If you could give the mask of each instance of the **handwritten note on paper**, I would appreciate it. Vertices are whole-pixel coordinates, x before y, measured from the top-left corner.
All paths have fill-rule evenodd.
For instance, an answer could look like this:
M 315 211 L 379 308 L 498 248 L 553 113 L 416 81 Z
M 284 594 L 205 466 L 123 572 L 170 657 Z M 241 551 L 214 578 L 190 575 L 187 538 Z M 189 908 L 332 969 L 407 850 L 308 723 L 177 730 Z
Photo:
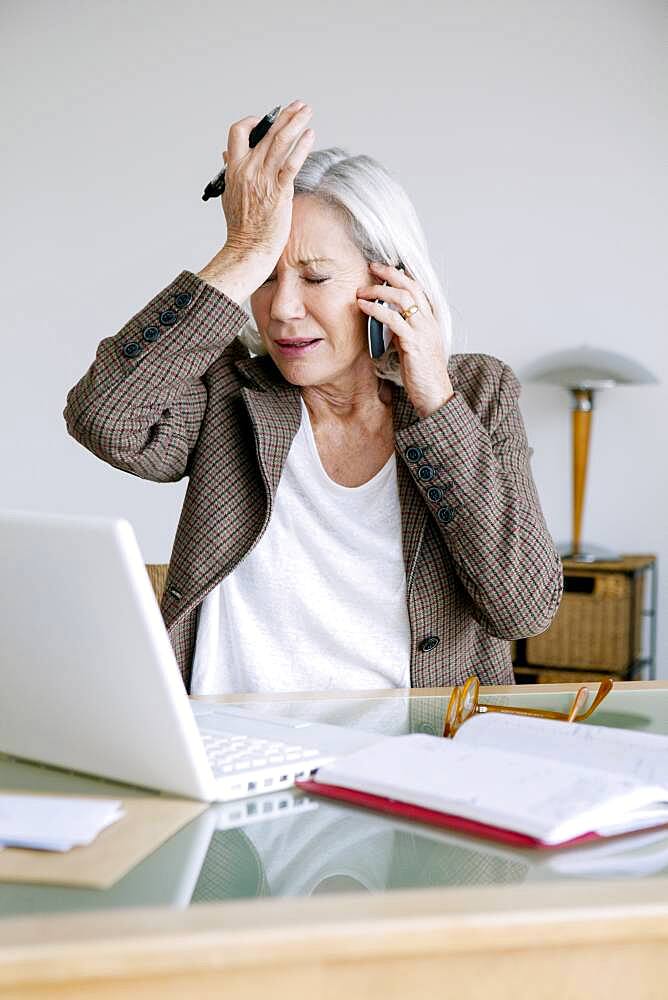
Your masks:
M 668 737 L 660 735 L 613 728 L 493 713 L 469 719 L 458 731 L 454 739 L 457 745 L 485 746 L 557 760 L 607 772 L 649 785 L 668 785 Z

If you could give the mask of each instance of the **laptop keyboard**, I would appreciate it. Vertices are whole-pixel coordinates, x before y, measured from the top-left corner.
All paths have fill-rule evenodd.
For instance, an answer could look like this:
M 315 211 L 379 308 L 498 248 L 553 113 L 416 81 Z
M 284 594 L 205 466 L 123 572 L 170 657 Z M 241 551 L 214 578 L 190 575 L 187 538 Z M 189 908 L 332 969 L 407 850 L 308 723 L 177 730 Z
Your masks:
M 317 749 L 303 747 L 297 744 L 242 735 L 215 733 L 201 731 L 201 737 L 215 777 L 232 775 L 262 768 L 297 763 L 302 760 L 306 762 L 321 755 Z

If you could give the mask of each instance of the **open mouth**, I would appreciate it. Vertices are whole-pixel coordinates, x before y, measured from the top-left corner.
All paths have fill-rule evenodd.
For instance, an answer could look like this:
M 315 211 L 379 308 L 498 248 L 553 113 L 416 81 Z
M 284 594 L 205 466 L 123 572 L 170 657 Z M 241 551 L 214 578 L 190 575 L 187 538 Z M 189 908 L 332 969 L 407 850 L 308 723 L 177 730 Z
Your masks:
M 319 339 L 313 339 L 303 340 L 292 339 L 288 340 L 276 340 L 275 344 L 280 353 L 286 356 L 297 356 L 308 353 L 316 347 L 322 341 Z

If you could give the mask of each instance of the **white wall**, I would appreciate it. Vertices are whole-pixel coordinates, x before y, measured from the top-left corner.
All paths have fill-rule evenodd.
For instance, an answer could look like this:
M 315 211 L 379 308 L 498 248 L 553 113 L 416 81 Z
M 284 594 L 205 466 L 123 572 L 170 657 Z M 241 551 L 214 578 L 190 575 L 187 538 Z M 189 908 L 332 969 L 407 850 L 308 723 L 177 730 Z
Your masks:
M 663 0 L 456 0 L 335 4 L 148 1 L 5 0 L 0 11 L 0 99 L 3 105 L 2 214 L 3 319 L 0 442 L 3 507 L 120 514 L 132 520 L 147 561 L 167 561 L 185 486 L 149 484 L 106 466 L 67 437 L 62 415 L 66 392 L 87 368 L 100 338 L 111 334 L 182 269 L 199 270 L 225 240 L 220 204 L 201 202 L 203 185 L 218 168 L 230 122 L 300 96 L 313 105 L 317 146 L 339 145 L 380 158 L 412 194 L 446 280 L 461 348 L 498 354 L 519 371 L 545 351 L 585 343 L 626 351 L 656 372 L 661 386 L 613 391 L 599 397 L 593 441 L 585 536 L 623 551 L 651 551 L 667 562 L 665 457 L 668 431 L 665 266 L 667 256 L 666 9 Z M 561 540 L 570 534 L 569 400 L 565 391 L 526 385 L 522 406 L 535 454 L 534 471 L 552 533 Z M 668 676 L 668 630 L 660 627 L 659 675 Z M 659 624 L 668 614 L 668 593 L 662 585 Z

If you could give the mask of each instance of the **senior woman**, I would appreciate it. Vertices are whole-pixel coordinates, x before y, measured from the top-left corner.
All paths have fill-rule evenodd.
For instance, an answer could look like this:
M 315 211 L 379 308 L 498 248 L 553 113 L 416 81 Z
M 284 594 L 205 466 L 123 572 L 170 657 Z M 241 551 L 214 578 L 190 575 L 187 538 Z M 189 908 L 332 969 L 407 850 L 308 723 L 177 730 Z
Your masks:
M 546 630 L 562 597 L 562 567 L 545 524 L 529 465 L 530 454 L 518 405 L 519 384 L 508 366 L 489 355 L 449 355 L 450 317 L 414 208 L 399 184 L 374 160 L 335 149 L 312 152 L 311 108 L 297 101 L 285 108 L 261 143 L 249 150 L 249 132 L 260 119 L 245 117 L 229 130 L 223 205 L 228 231 L 224 248 L 198 274 L 183 270 L 116 334 L 101 341 L 93 365 L 69 394 L 65 414 L 68 431 L 93 453 L 119 469 L 158 482 L 189 479 L 161 608 L 186 688 L 197 695 L 228 691 L 358 689 L 459 684 L 473 672 L 485 683 L 513 682 L 508 640 Z M 366 326 L 370 315 L 386 323 L 394 337 L 381 360 L 369 357 Z M 255 327 L 242 305 L 249 299 Z

